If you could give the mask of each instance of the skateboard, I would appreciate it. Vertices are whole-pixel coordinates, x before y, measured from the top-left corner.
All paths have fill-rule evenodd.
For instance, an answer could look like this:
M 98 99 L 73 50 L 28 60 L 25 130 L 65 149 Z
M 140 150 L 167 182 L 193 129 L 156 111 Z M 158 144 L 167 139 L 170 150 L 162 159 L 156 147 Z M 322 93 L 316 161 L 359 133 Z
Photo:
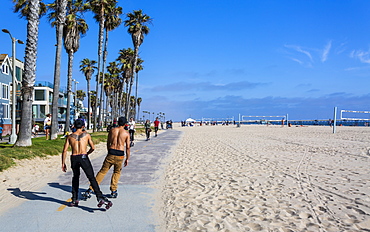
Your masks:
M 105 205 L 105 209 L 107 209 L 107 210 L 111 207 L 113 206 L 112 202 L 107 199 L 101 199 L 98 203 L 98 205 L 97 205 L 99 208 L 103 206 L 104 205 Z

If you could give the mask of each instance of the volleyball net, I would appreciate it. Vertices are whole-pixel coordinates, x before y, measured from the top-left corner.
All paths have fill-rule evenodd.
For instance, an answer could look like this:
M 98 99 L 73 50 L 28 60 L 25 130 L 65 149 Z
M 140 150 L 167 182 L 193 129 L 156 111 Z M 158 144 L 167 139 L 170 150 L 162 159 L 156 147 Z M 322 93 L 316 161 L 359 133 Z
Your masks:
M 281 124 L 282 120 L 284 120 L 284 124 L 288 125 L 288 114 L 284 115 L 264 115 L 260 116 L 250 115 L 243 115 L 239 114 L 239 125 L 242 124 Z
M 345 110 L 341 110 L 340 113 L 340 119 L 343 120 L 370 120 L 370 111 L 363 111 Z

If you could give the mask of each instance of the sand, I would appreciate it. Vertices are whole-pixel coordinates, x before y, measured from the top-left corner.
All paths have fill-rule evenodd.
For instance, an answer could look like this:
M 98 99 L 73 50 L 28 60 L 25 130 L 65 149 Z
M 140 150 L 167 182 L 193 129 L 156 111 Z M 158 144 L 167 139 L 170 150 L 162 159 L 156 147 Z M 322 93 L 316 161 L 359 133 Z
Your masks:
M 162 192 L 162 206 L 163 230 L 170 231 L 317 231 L 370 231 L 370 159 L 369 154 L 370 128 L 340 127 L 334 135 L 330 127 L 310 127 L 250 126 L 234 127 L 236 126 L 217 126 L 187 127 L 179 129 L 185 132 L 165 171 Z
M 370 128 L 348 127 L 337 127 L 337 133 L 333 135 L 331 127 L 312 126 L 308 127 L 252 126 L 212 126 L 180 127 L 176 124 L 173 129 L 183 131 L 182 139 L 173 150 L 163 171 L 162 180 L 157 187 L 162 190 L 159 202 L 162 225 L 158 231 L 322 231 L 370 231 Z M 18 161 L 18 165 L 0 174 L 1 183 L 0 188 L 0 214 L 24 200 L 11 195 L 7 188 L 19 188 L 31 191 L 37 190 L 61 174 L 60 165 L 60 156 Z M 106 154 L 105 144 L 99 144 L 91 158 Z

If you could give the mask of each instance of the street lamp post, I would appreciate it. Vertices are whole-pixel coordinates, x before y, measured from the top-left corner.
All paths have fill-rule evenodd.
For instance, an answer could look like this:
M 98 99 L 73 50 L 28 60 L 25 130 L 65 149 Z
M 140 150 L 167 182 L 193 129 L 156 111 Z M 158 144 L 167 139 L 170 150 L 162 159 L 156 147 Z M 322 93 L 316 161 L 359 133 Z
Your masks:
M 73 79 L 72 81 L 73 81 L 75 85 L 74 86 L 74 105 L 75 119 L 79 118 L 77 116 L 77 106 L 78 108 L 77 99 L 77 85 L 79 82 L 77 80 Z
M 6 29 L 2 29 L 3 32 L 9 34 L 10 37 L 12 41 L 12 132 L 10 137 L 9 144 L 13 144 L 15 143 L 17 139 L 16 128 L 16 70 L 15 72 L 16 67 L 15 62 L 16 46 L 16 42 L 18 42 L 20 44 L 24 44 L 24 42 L 13 37 L 12 36 L 10 32 Z

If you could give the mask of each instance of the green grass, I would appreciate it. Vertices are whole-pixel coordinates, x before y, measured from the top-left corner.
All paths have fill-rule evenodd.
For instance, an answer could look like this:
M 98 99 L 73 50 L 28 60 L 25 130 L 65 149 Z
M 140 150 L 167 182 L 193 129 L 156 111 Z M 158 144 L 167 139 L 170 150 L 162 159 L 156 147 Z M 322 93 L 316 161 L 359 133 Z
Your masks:
M 54 140 L 45 140 L 45 137 L 32 138 L 32 146 L 28 147 L 13 147 L 13 145 L 2 143 L 4 144 L 0 144 L 0 172 L 9 168 L 15 165 L 14 159 L 20 160 L 23 159 L 31 159 L 35 157 L 44 157 L 48 155 L 61 155 L 65 141 L 65 139 L 58 136 L 58 139 Z M 107 141 L 107 132 L 96 132 L 91 134 L 94 144 L 98 144 L 98 143 Z

